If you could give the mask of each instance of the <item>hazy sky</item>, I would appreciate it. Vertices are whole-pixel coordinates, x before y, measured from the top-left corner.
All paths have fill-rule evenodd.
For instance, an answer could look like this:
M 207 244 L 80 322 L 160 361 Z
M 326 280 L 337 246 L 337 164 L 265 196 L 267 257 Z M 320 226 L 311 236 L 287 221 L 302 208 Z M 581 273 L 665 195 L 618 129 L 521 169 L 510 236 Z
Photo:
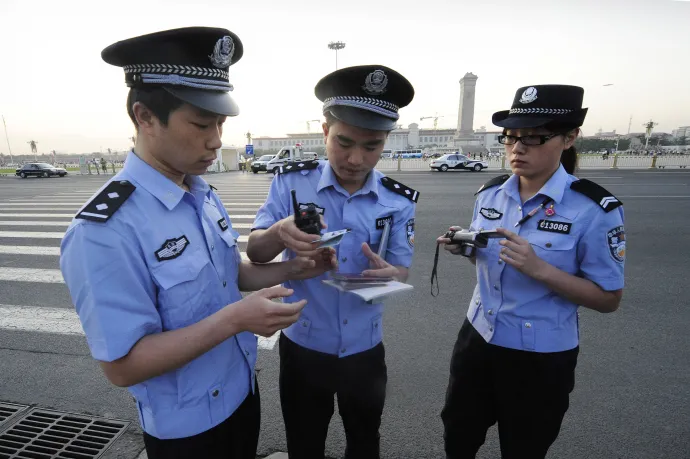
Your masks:
M 28 140 L 36 139 L 40 153 L 54 150 L 72 153 L 127 149 L 133 130 L 125 110 L 126 88 L 122 69 L 105 64 L 99 56 L 102 49 L 115 41 L 159 30 L 188 26 L 218 26 L 237 32 L 245 47 L 244 57 L 229 71 L 241 114 L 227 121 L 223 141 L 228 144 L 244 145 L 244 134 L 279 136 L 289 132 L 306 132 L 306 120 L 321 118 L 320 104 L 312 91 L 318 79 L 335 69 L 335 53 L 327 48 L 328 41 L 341 40 L 348 44 L 339 54 L 339 65 L 382 64 L 398 70 L 414 83 L 416 94 L 411 105 L 401 110 L 401 123 L 406 126 L 424 116 L 440 114 L 439 127 L 456 127 L 460 77 L 469 71 L 478 75 L 474 128 L 491 128 L 491 113 L 508 108 L 518 86 L 551 83 L 573 84 L 585 87 L 585 106 L 591 108 L 583 129 L 587 135 L 599 129 L 626 132 L 632 114 L 632 132 L 642 132 L 642 123 L 652 118 L 659 123 L 655 130 L 667 132 L 690 122 L 690 1 L 656 0 L 435 0 L 418 1 L 326 0 L 249 1 L 241 0 L 172 0 L 64 1 L 0 0 L 0 114 L 5 116 L 13 154 L 30 153 Z M 0 152 L 8 154 L 4 133 L 0 128 Z M 432 127 L 432 120 L 424 120 L 421 127 Z

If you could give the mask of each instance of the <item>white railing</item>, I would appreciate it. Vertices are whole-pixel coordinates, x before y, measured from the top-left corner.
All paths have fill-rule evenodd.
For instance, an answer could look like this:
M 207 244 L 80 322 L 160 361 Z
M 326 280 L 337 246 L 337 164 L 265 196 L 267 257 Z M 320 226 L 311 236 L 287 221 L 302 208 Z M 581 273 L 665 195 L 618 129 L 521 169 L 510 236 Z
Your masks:
M 599 155 L 592 155 L 580 154 L 578 158 L 578 168 L 583 169 L 645 169 L 668 168 L 687 168 L 690 164 L 690 155 L 610 155 L 606 157 Z M 429 165 L 432 159 L 412 158 L 404 159 L 381 159 L 377 165 L 377 169 L 384 171 L 429 171 Z M 504 162 L 504 157 L 494 157 L 487 159 L 482 159 L 489 164 L 488 170 L 508 170 L 510 166 Z

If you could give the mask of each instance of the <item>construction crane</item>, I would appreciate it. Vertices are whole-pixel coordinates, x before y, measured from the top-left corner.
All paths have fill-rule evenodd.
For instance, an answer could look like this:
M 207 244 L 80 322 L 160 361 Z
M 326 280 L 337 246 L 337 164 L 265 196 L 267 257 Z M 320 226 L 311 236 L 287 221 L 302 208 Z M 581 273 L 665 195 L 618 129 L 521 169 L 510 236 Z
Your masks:
M 307 133 L 310 133 L 310 124 L 313 122 L 319 122 L 322 120 L 316 119 L 314 120 L 309 120 L 305 123 L 307 123 Z
M 421 116 L 420 121 L 422 121 L 426 119 L 433 119 L 434 121 L 434 125 L 433 123 L 434 129 L 435 130 L 437 130 L 438 123 L 438 119 L 447 116 L 445 115 L 437 115 L 437 114 L 434 116 L 430 116 L 422 117 Z

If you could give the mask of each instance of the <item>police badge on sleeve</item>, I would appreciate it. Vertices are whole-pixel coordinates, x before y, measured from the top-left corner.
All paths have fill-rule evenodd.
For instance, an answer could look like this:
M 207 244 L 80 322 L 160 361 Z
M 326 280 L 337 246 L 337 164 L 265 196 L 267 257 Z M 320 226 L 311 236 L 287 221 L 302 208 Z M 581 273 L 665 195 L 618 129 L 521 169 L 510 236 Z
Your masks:
M 415 219 L 413 218 L 406 223 L 406 227 L 407 241 L 410 246 L 410 247 L 414 247 L 414 233 Z
M 609 247 L 610 252 L 612 256 L 617 262 L 622 263 L 625 259 L 626 245 L 624 229 L 624 226 L 621 225 L 614 228 L 607 232 L 607 239 Z

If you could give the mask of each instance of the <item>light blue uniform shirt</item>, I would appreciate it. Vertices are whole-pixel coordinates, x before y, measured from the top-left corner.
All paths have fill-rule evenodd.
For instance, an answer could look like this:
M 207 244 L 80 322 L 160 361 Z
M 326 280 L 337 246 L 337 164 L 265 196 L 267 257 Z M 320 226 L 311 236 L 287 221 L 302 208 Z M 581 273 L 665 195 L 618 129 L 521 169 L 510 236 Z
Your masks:
M 625 236 L 623 231 L 624 215 L 622 206 L 606 212 L 595 202 L 583 194 L 570 189 L 570 184 L 578 179 L 567 173 L 561 166 L 536 195 L 522 205 L 518 189 L 519 176 L 513 175 L 501 185 L 482 191 L 476 199 L 471 229 L 476 230 L 504 227 L 528 240 L 539 257 L 563 271 L 592 281 L 607 291 L 622 289 L 624 285 Z M 467 314 L 468 319 L 487 342 L 509 348 L 539 352 L 555 352 L 568 350 L 577 346 L 579 341 L 577 305 L 552 291 L 544 284 L 522 273 L 501 261 L 499 255 L 502 246 L 497 242 L 501 239 L 491 239 L 487 248 L 476 250 L 476 269 L 478 281 Z M 548 217 L 543 209 L 519 227 L 513 228 L 520 219 L 542 203 L 547 196 L 553 199 L 555 215 Z
M 108 221 L 102 222 L 74 219 L 61 244 L 61 269 L 83 327 L 93 358 L 110 363 L 121 358 L 144 336 L 182 328 L 196 323 L 242 298 L 238 286 L 238 271 L 241 260 L 236 241 L 238 234 L 231 227 L 229 217 L 220 200 L 201 177 L 187 176 L 187 184 L 192 192 L 186 192 L 140 159 L 130 152 L 123 169 L 111 181 L 128 181 L 137 188 Z M 142 428 L 151 435 L 161 439 L 181 438 L 201 433 L 224 421 L 234 412 L 254 387 L 254 369 L 257 353 L 257 338 L 251 333 L 245 332 L 232 337 L 180 368 L 128 388 L 136 399 Z M 165 244 L 171 241 L 188 241 L 178 256 L 165 251 Z
M 313 203 L 324 210 L 323 216 L 328 226 L 327 232 L 348 228 L 353 231 L 345 236 L 336 248 L 340 273 L 359 273 L 370 268 L 370 262 L 361 251 L 361 244 L 366 241 L 374 252 L 378 251 L 383 229 L 377 229 L 377 219 L 391 217 L 393 221 L 385 256 L 386 261 L 391 264 L 406 267 L 411 265 L 413 249 L 414 202 L 384 187 L 381 183 L 382 173 L 372 169 L 362 189 L 350 195 L 337 181 L 334 172 L 327 162 L 321 162 L 316 169 L 291 172 L 279 175 L 274 178 L 266 201 L 257 214 L 253 229 L 266 229 L 282 219 L 294 214 L 290 191 L 295 188 L 298 202 L 304 204 Z M 343 357 L 371 349 L 382 341 L 382 304 L 368 304 L 353 294 L 339 291 L 321 282 L 329 275 L 325 275 L 304 281 L 290 281 L 285 284 L 295 292 L 286 301 L 291 302 L 306 298 L 308 302 L 298 321 L 284 331 L 287 337 L 305 348 Z M 286 250 L 282 256 L 286 259 L 294 257 L 294 253 Z

